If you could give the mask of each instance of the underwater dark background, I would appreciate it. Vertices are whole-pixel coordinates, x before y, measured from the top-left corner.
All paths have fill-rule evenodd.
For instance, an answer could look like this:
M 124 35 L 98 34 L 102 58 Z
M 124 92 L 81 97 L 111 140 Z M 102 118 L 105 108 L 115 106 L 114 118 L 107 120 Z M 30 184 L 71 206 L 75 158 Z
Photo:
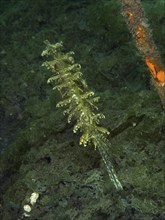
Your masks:
M 1 153 L 0 162 L 0 219 L 6 220 L 23 218 L 23 206 L 28 203 L 28 199 L 33 192 L 38 192 L 40 196 L 30 213 L 29 219 L 48 219 L 53 220 L 76 219 L 80 220 L 143 219 L 165 219 L 165 165 L 165 115 L 158 95 L 150 81 L 150 74 L 146 67 L 121 14 L 120 0 L 83 0 L 79 1 L 63 0 L 0 0 L 0 66 L 1 98 L 0 102 L 1 124 L 0 149 Z M 111 131 L 109 139 L 111 143 L 110 158 L 124 187 L 124 192 L 120 193 L 116 191 L 108 176 L 106 169 L 98 152 L 91 145 L 85 148 L 79 145 L 79 134 L 73 134 L 72 130 L 75 123 L 67 124 L 67 118 L 62 113 L 61 109 L 56 108 L 56 104 L 60 99 L 59 93 L 52 90 L 52 86 L 47 84 L 47 80 L 52 74 L 41 66 L 45 60 L 40 56 L 45 47 L 44 40 L 49 40 L 52 44 L 63 40 L 65 51 L 75 51 L 75 60 L 82 65 L 83 76 L 90 88 L 100 97 L 99 105 L 99 111 L 105 115 L 106 119 L 101 123 Z M 151 28 L 153 32 L 153 37 L 165 63 L 165 4 L 164 0 L 153 1 L 149 0 L 143 0 L 142 3 Z

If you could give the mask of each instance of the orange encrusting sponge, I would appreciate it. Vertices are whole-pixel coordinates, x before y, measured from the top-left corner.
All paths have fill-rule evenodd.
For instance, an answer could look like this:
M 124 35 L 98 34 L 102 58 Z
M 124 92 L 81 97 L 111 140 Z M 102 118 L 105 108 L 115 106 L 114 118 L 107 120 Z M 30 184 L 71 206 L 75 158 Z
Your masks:
M 155 80 L 157 80 L 158 83 L 165 84 L 165 69 L 164 69 L 158 65 L 158 63 L 154 60 L 148 57 L 147 58 L 146 56 L 145 61 L 149 69 L 151 74 Z

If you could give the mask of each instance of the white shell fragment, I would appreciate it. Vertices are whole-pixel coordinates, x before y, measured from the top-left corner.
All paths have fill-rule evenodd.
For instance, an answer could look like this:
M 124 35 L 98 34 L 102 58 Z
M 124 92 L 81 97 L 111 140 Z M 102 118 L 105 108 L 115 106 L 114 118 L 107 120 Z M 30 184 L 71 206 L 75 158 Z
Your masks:
M 30 214 L 29 214 L 25 212 L 23 215 L 23 216 L 28 217 L 30 217 Z M 22 219 L 22 218 L 21 217 L 21 219 Z
M 39 197 L 39 193 L 35 192 L 31 194 L 30 200 L 30 204 L 33 205 L 34 205 Z
M 31 207 L 28 205 L 24 205 L 24 207 L 23 205 L 24 211 L 29 212 L 27 213 L 31 212 Z

